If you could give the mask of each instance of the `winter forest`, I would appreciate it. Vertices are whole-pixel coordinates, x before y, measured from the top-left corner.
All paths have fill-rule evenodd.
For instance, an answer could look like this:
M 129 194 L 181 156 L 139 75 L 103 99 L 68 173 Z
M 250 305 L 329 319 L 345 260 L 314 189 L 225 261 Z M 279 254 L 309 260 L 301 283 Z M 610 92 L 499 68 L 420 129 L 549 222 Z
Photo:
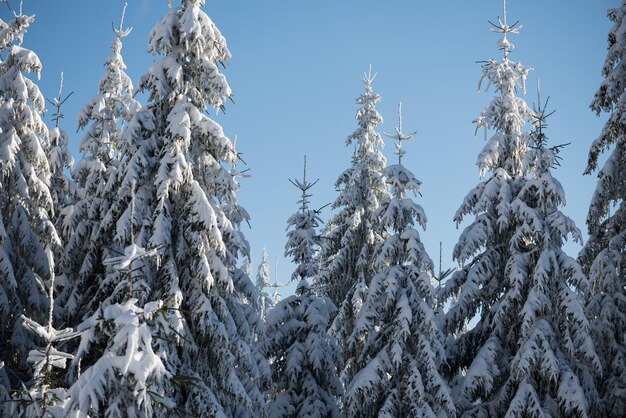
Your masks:
M 451 208 L 428 203 L 455 194 L 462 181 L 435 190 L 424 181 L 423 142 L 438 142 L 421 134 L 427 115 L 410 109 L 416 92 L 406 90 L 408 107 L 399 100 L 382 113 L 383 94 L 377 88 L 380 78 L 393 77 L 366 63 L 356 75 L 346 132 L 332 126 L 333 140 L 346 150 L 339 156 L 314 141 L 268 152 L 260 163 L 277 172 L 291 207 L 275 232 L 259 234 L 268 242 L 281 242 L 281 277 L 269 251 L 248 239 L 270 214 L 249 211 L 241 197 L 257 169 L 248 158 L 247 137 L 227 121 L 237 107 L 237 87 L 231 84 L 228 71 L 238 64 L 212 10 L 221 6 L 204 0 L 141 1 L 142 8 L 161 11 L 139 49 L 128 49 L 141 2 L 106 2 L 118 19 L 109 27 L 100 66 L 81 65 L 80 72 L 100 72 L 98 83 L 83 85 L 62 72 L 51 95 L 43 89 L 48 62 L 56 66 L 54 48 L 30 49 L 29 38 L 45 15 L 36 1 L 2 0 L 0 12 L 0 417 L 232 417 L 243 418 L 438 417 L 626 417 L 626 188 L 626 0 L 603 8 L 607 27 L 596 68 L 597 82 L 583 105 L 596 122 L 594 135 L 564 139 L 553 119 L 569 119 L 554 106 L 549 83 L 541 83 L 542 62 L 527 64 L 518 42 L 529 29 L 514 17 L 506 0 L 493 1 L 494 11 L 479 22 L 492 42 L 467 52 L 483 105 L 467 109 L 474 121 L 446 120 L 477 139 L 462 150 L 440 148 L 434 176 L 455 177 L 450 158 L 472 167 L 474 176 Z M 559 179 L 574 140 L 584 141 L 584 163 L 574 171 L 593 184 L 588 197 L 565 201 L 570 192 Z M 440 212 L 452 214 L 447 222 L 456 227 L 453 243 L 426 228 Z M 253 128 L 280 135 L 280 105 L 270 95 L 263 100 L 277 115 Z M 451 100 L 437 111 L 467 106 L 442 84 L 438 94 Z M 423 65 L 460 68 L 448 43 L 449 60 L 433 62 L 422 55 Z M 353 89 L 343 86 L 315 107 L 329 107 Z M 316 119 L 300 126 L 302 131 L 314 130 L 325 121 Z M 148 57 L 145 68 L 128 68 L 142 54 Z M 279 198 L 258 188 L 262 204 Z M 255 62 L 260 67 L 281 65 L 275 58 Z M 575 58 L 559 72 L 566 83 Z M 334 178 L 329 190 L 321 191 L 326 174 Z M 409 59 L 389 57 L 400 70 Z M 583 211 L 585 218 L 575 222 L 569 211 Z M 370 35 L 381 29 L 364 24 L 363 33 Z M 318 61 L 320 77 L 331 63 Z

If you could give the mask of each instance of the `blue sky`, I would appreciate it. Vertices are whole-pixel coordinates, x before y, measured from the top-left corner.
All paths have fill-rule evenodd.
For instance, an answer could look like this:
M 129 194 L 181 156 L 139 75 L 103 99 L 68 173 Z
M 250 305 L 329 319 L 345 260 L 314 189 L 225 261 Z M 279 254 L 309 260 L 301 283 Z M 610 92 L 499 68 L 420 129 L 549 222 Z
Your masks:
M 490 32 L 489 22 L 502 15 L 502 0 L 456 0 L 442 1 L 392 0 L 384 2 L 369 0 L 267 0 L 207 0 L 205 10 L 227 39 L 233 57 L 224 72 L 234 92 L 234 104 L 228 104 L 226 113 L 215 116 L 231 137 L 238 135 L 238 147 L 252 175 L 241 183 L 240 201 L 252 215 L 251 229 L 245 231 L 251 245 L 255 272 L 263 246 L 267 246 L 274 274 L 274 259 L 279 256 L 279 278 L 285 282 L 293 269 L 283 258 L 286 220 L 297 208 L 298 192 L 287 180 L 301 175 L 303 154 L 307 154 L 310 177 L 321 179 L 313 190 L 312 205 L 320 207 L 335 200 L 334 180 L 350 163 L 350 151 L 344 140 L 356 127 L 354 98 L 362 92 L 362 76 L 370 64 L 377 75 L 373 88 L 383 97 L 378 109 L 386 121 L 379 131 L 393 132 L 398 101 L 403 101 L 405 131 L 419 131 L 414 140 L 405 145 L 407 154 L 403 161 L 423 183 L 422 196 L 416 198 L 428 214 L 428 229 L 421 235 L 433 260 L 439 260 L 439 241 L 443 242 L 443 266 L 454 266 L 450 255 L 460 233 L 451 219 L 466 193 L 480 180 L 475 162 L 484 140 L 482 132 L 475 137 L 472 121 L 493 96 L 493 90 L 477 92 L 481 60 L 502 57 L 496 46 L 498 35 Z M 562 166 L 555 173 L 565 188 L 568 204 L 564 210 L 585 233 L 585 215 L 596 181 L 595 176 L 583 176 L 589 146 L 604 122 L 587 108 L 602 78 L 600 72 L 606 50 L 606 37 L 611 24 L 606 17 L 606 9 L 618 6 L 618 0 L 508 0 L 508 22 L 521 21 L 521 35 L 512 37 L 516 47 L 509 57 L 535 69 L 529 75 L 527 102 L 536 102 L 535 83 L 541 78 L 542 96 L 550 96 L 550 106 L 558 111 L 549 120 L 548 135 L 552 144 L 571 143 L 563 152 Z M 65 73 L 65 92 L 75 92 L 65 105 L 63 126 L 68 132 L 75 157 L 82 133 L 75 132 L 78 109 L 96 92 L 113 35 L 110 23 L 119 21 L 123 0 L 68 0 L 60 1 L 24 0 L 24 11 L 37 16 L 22 45 L 37 52 L 44 66 L 39 87 L 48 98 L 56 95 L 60 71 Z M 167 10 L 167 0 L 129 0 L 125 23 L 135 28 L 125 40 L 123 54 L 134 84 L 154 60 L 146 51 L 149 29 Z M 568 253 L 575 255 L 581 246 L 567 244 Z M 388 143 L 384 153 L 392 158 L 393 145 Z M 2 18 L 9 16 L 5 6 L 0 4 Z M 325 220 L 331 212 L 328 207 L 322 215 Z

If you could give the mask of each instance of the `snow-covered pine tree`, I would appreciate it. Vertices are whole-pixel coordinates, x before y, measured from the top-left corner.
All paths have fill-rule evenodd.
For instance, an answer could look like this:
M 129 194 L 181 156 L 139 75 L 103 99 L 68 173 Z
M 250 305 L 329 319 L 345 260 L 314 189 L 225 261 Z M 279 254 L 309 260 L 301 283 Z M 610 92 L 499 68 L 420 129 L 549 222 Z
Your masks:
M 119 27 L 113 29 L 115 36 L 111 45 L 112 52 L 105 62 L 105 71 L 99 83 L 98 93 L 89 100 L 81 110 L 78 117 L 78 129 L 88 127 L 80 145 L 82 156 L 72 174 L 77 188 L 77 200 L 73 208 L 62 262 L 70 282 L 58 299 L 60 305 L 64 307 L 66 316 L 71 323 L 79 323 L 86 316 L 92 315 L 98 308 L 101 301 L 109 295 L 114 284 L 110 283 L 102 283 L 104 272 L 103 260 L 111 256 L 105 244 L 106 237 L 99 233 L 99 226 L 114 200 L 119 183 L 118 166 L 123 155 L 130 159 L 131 149 L 123 154 L 122 130 L 140 106 L 132 97 L 133 87 L 131 80 L 125 72 L 126 66 L 121 54 L 123 38 L 129 34 L 132 28 L 123 28 L 125 9 L 125 5 Z
M 467 215 L 474 215 L 474 221 L 464 229 L 453 251 L 453 256 L 461 266 L 446 283 L 440 296 L 443 301 L 453 299 L 444 321 L 444 333 L 458 337 L 449 352 L 450 378 L 465 368 L 468 372 L 455 395 L 460 412 L 470 410 L 473 401 L 479 401 L 475 408 L 487 408 L 498 398 L 497 393 L 507 375 L 509 364 L 507 341 L 515 329 L 512 322 L 514 313 L 503 316 L 502 303 L 503 295 L 511 288 L 508 275 L 511 252 L 509 246 L 517 226 L 510 206 L 526 182 L 522 160 L 528 148 L 529 133 L 523 131 L 525 125 L 532 120 L 533 113 L 523 99 L 515 95 L 520 86 L 525 93 L 525 82 L 529 68 L 507 58 L 513 46 L 507 35 L 518 33 L 519 25 L 507 25 L 505 12 L 504 19 L 492 30 L 503 34 L 498 44 L 504 55 L 501 61 L 492 59 L 483 65 L 481 83 L 486 79 L 498 93 L 475 121 L 477 128 L 494 129 L 494 133 L 478 155 L 477 163 L 481 175 L 489 174 L 488 178 L 474 187 L 464 199 L 454 218 L 458 226 Z M 477 316 L 478 321 L 472 329 L 467 329 L 467 324 Z M 516 341 L 516 334 L 509 339 Z
M 309 190 L 316 182 L 310 183 L 306 178 L 306 158 L 303 181 L 296 180 L 291 182 L 302 192 L 299 210 L 288 219 L 288 229 L 285 256 L 291 257 L 297 267 L 291 277 L 291 281 L 298 281 L 296 293 L 280 301 L 269 313 L 267 319 L 267 335 L 264 345 L 266 354 L 271 361 L 273 384 L 270 391 L 271 400 L 268 407 L 269 417 L 316 418 L 339 418 L 338 398 L 342 395 L 343 389 L 338 376 L 338 368 L 341 363 L 341 353 L 336 341 L 327 331 L 332 313 L 336 309 L 328 297 L 315 295 L 309 284 L 309 280 L 313 278 L 317 272 L 317 263 L 314 256 L 320 244 L 320 237 L 315 230 L 322 224 L 317 211 L 309 208 Z
M 511 254 L 507 272 L 510 287 L 501 301 L 501 310 L 495 316 L 506 317 L 511 312 L 519 320 L 512 322 L 508 332 L 517 337 L 517 342 L 509 341 L 506 346 L 513 358 L 505 373 L 506 379 L 500 390 L 501 414 L 506 410 L 506 417 L 535 416 L 605 416 L 596 413 L 597 395 L 591 373 L 600 375 L 601 367 L 594 346 L 581 298 L 587 290 L 588 280 L 577 261 L 565 254 L 561 247 L 569 236 L 580 243 L 581 235 L 574 222 L 560 211 L 559 207 L 565 204 L 565 195 L 561 185 L 552 175 L 551 168 L 558 166 L 560 146 L 547 148 L 545 132 L 547 114 L 539 96 L 534 118 L 530 149 L 525 153 L 524 166 L 530 177 L 511 205 L 517 227 L 509 245 Z
M 597 383 L 600 394 L 600 405 L 604 406 L 602 416 L 613 417 L 622 416 L 626 408 L 626 296 L 623 291 L 626 286 L 626 209 L 624 202 L 626 198 L 626 126 L 623 122 L 626 112 L 625 91 L 626 81 L 626 0 L 619 7 L 608 10 L 608 17 L 614 24 L 608 35 L 608 51 L 602 71 L 604 79 L 594 97 L 590 107 L 598 116 L 605 111 L 609 116 L 598 138 L 592 143 L 585 175 L 598 169 L 600 155 L 607 149 L 612 148 L 606 161 L 598 173 L 598 182 L 590 206 L 587 218 L 589 238 L 579 257 L 591 280 L 591 293 L 585 310 L 590 321 L 599 356 L 603 365 L 603 374 Z
M 391 196 L 381 202 L 380 207 L 372 214 L 378 234 L 387 238 L 375 246 L 374 259 L 377 272 L 370 284 L 365 302 L 358 313 L 351 344 L 358 342 L 362 348 L 353 359 L 347 359 L 358 371 L 347 387 L 343 410 L 345 417 L 422 417 L 455 416 L 455 409 L 447 382 L 439 372 L 446 357 L 442 335 L 434 313 L 433 264 L 420 239 L 416 226 L 426 227 L 426 216 L 421 206 L 415 203 L 408 193 L 418 194 L 421 183 L 408 168 L 402 165 L 402 157 L 406 152 L 402 147 L 402 142 L 411 139 L 415 133 L 407 134 L 402 132 L 401 104 L 399 110 L 399 124 L 394 135 L 386 135 L 397 140 L 396 149 L 399 163 L 387 166 L 384 176 L 391 189 Z
M 22 325 L 22 315 L 40 323 L 45 323 L 48 306 L 47 290 L 52 282 L 55 267 L 51 249 L 61 244 L 52 220 L 54 207 L 49 187 L 51 173 L 44 146 L 48 136 L 48 130 L 41 117 L 45 105 L 45 101 L 38 87 L 26 74 L 35 73 L 38 77 L 41 70 L 41 62 L 34 52 L 21 47 L 23 36 L 34 20 L 34 16 L 21 14 L 21 10 L 8 22 L 0 20 L 0 49 L 2 56 L 0 63 L 0 279 L 0 360 L 4 367 L 0 368 L 0 384 L 17 387 L 20 381 L 29 381 L 32 373 L 27 362 L 28 353 L 34 347 L 33 336 Z
M 302 192 L 301 198 L 298 202 L 300 205 L 300 210 L 289 217 L 287 231 L 287 241 L 285 249 L 285 256 L 290 257 L 297 266 L 291 276 L 292 281 L 301 280 L 307 278 L 313 278 L 317 276 L 319 272 L 319 263 L 315 258 L 320 246 L 321 239 L 317 231 L 322 223 L 318 210 L 309 209 L 309 199 L 312 195 L 308 194 L 310 189 L 319 181 L 309 182 L 306 177 L 306 170 L 307 164 L 305 155 L 304 162 L 303 181 L 296 179 L 289 181 Z
M 46 325 L 42 325 L 27 317 L 22 315 L 23 325 L 26 329 L 39 337 L 45 343 L 45 347 L 38 347 L 30 351 L 27 359 L 33 366 L 34 371 L 33 378 L 28 387 L 24 384 L 21 391 L 17 392 L 15 398 L 4 404 L 6 416 L 54 418 L 60 418 L 64 416 L 64 409 L 68 399 L 66 389 L 59 385 L 60 381 L 56 376 L 53 368 L 65 369 L 67 361 L 73 359 L 72 355 L 57 349 L 59 343 L 73 339 L 79 336 L 80 332 L 75 332 L 70 328 L 58 330 L 53 327 L 54 317 L 54 291 L 55 287 L 53 278 L 48 290 L 49 304 L 47 321 Z
M 160 355 L 173 379 L 177 407 L 187 415 L 255 417 L 264 415 L 265 398 L 260 389 L 269 372 L 266 361 L 252 344 L 258 317 L 254 311 L 254 284 L 236 265 L 240 255 L 247 255 L 248 246 L 231 211 L 235 203 L 236 181 L 229 168 L 237 156 L 233 146 L 221 127 L 205 113 L 211 107 L 221 108 L 232 91 L 218 66 L 230 58 L 225 39 L 211 20 L 202 10 L 203 0 L 183 0 L 181 6 L 173 8 L 152 28 L 147 49 L 158 58 L 140 81 L 139 89 L 148 93 L 149 104 L 135 113 L 124 133 L 127 156 L 121 168 L 122 181 L 115 200 L 100 227 L 100 233 L 114 236 L 114 245 L 123 248 L 133 243 L 142 248 L 156 249 L 158 262 L 152 264 L 144 279 L 132 284 L 132 290 L 140 305 L 150 300 L 163 300 L 171 325 L 181 336 L 163 346 Z M 106 280 L 114 281 L 117 275 L 111 271 Z
M 331 208 L 338 210 L 327 223 L 322 234 L 323 238 L 317 258 L 320 263 L 320 271 L 315 280 L 316 286 L 339 308 L 330 330 L 344 350 L 344 357 L 348 359 L 354 357 L 359 350 L 353 347 L 348 351 L 348 341 L 353 331 L 355 315 L 364 300 L 367 287 L 374 274 L 373 252 L 375 245 L 383 241 L 384 236 L 379 236 L 372 224 L 372 213 L 378 209 L 382 200 L 389 196 L 383 176 L 386 161 L 380 150 L 384 145 L 381 137 L 375 128 L 384 121 L 375 106 L 381 97 L 372 90 L 373 77 L 371 71 L 363 77 L 365 92 L 355 100 L 361 106 L 355 115 L 359 126 L 347 139 L 347 145 L 353 145 L 355 149 L 350 167 L 342 173 L 335 183 L 340 193 Z M 353 378 L 353 369 L 349 364 L 342 374 L 342 383 L 347 384 Z
M 64 417 L 83 418 L 95 416 L 102 417 L 120 417 L 137 418 L 168 417 L 175 416 L 175 403 L 167 394 L 171 392 L 170 385 L 171 376 L 166 369 L 164 362 L 155 346 L 155 340 L 168 336 L 169 326 L 164 313 L 166 309 L 160 301 L 146 303 L 142 308 L 138 307 L 136 298 L 124 302 L 100 306 L 94 315 L 83 322 L 78 329 L 84 332 L 78 352 L 79 359 L 89 349 L 104 339 L 109 340 L 104 355 L 82 373 L 67 391 L 68 397 L 64 410 Z
M 274 305 L 273 297 L 265 290 L 270 287 L 271 287 L 269 265 L 267 257 L 268 257 L 266 249 L 264 247 L 262 254 L 262 258 L 257 270 L 256 279 L 256 292 L 257 298 L 256 303 L 259 315 L 262 319 L 266 318 L 267 313 Z
M 126 299 L 121 303 L 100 304 L 96 312 L 77 327 L 82 336 L 76 355 L 71 365 L 78 370 L 78 376 L 67 392 L 68 396 L 64 409 L 65 416 L 79 418 L 98 416 L 110 418 L 126 417 L 130 418 L 169 417 L 176 413 L 184 415 L 184 411 L 176 409 L 176 404 L 170 396 L 172 376 L 165 367 L 166 357 L 169 346 L 168 341 L 176 338 L 179 330 L 172 329 L 168 310 L 161 300 L 148 302 L 139 307 L 137 299 L 131 297 L 133 283 L 143 275 L 151 273 L 150 259 L 156 255 L 156 250 L 147 250 L 131 243 L 125 250 L 123 255 L 107 259 L 103 262 L 120 273 L 128 290 Z M 80 373 L 81 365 L 88 365 L 84 372 Z M 94 354 L 100 354 L 94 361 Z
M 460 372 L 454 391 L 457 407 L 463 416 L 588 416 L 588 403 L 578 375 L 578 366 L 585 363 L 595 368 L 597 359 L 589 334 L 588 324 L 576 292 L 585 288 L 586 280 L 577 262 L 564 254 L 560 247 L 569 234 L 579 238 L 575 225 L 557 209 L 565 201 L 560 184 L 551 177 L 549 170 L 554 152 L 537 145 L 530 146 L 533 138 L 541 137 L 541 122 L 537 122 L 533 135 L 522 131 L 528 121 L 543 120 L 541 113 L 538 117 L 514 91 L 519 84 L 523 88 L 528 68 L 507 58 L 512 46 L 506 35 L 519 33 L 517 25 L 507 25 L 505 4 L 504 20 L 500 20 L 493 31 L 503 34 L 499 44 L 504 53 L 503 61 L 490 60 L 483 68 L 483 74 L 499 93 L 477 119 L 477 126 L 494 129 L 495 133 L 479 155 L 478 164 L 482 174 L 490 171 L 491 175 L 470 192 L 454 217 L 458 224 L 468 214 L 476 218 L 462 233 L 453 255 L 462 265 L 446 284 L 443 293 L 444 299 L 454 298 L 444 320 L 445 332 L 458 337 L 450 352 L 451 375 Z M 473 328 L 467 329 L 469 321 L 477 322 Z
M 382 176 L 387 161 L 380 151 L 384 144 L 380 135 L 375 128 L 384 121 L 375 106 L 381 97 L 373 91 L 372 84 L 374 77 L 370 70 L 363 78 L 365 92 L 355 100 L 361 106 L 356 113 L 358 128 L 347 138 L 346 144 L 355 146 L 351 166 L 340 175 L 335 184 L 340 194 L 331 206 L 336 212 L 327 223 L 323 233 L 324 238 L 319 252 L 320 272 L 316 279 L 322 290 L 338 307 L 342 304 L 350 290 L 359 282 L 368 285 L 374 273 L 371 257 L 375 245 L 384 238 L 375 235 L 371 226 L 371 214 L 379 207 L 380 201 L 389 196 Z

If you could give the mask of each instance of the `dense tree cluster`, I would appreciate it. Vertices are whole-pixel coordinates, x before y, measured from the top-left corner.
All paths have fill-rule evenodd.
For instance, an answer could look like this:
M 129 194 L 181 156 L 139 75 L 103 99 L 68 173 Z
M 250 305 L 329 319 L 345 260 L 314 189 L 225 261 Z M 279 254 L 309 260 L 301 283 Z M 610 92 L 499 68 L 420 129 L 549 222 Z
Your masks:
M 562 248 L 567 239 L 583 241 L 576 224 L 561 211 L 566 194 L 554 174 L 562 145 L 549 145 L 546 133 L 547 100 L 530 107 L 524 99 L 529 68 L 509 58 L 519 26 L 507 24 L 506 12 L 494 27 L 503 58 L 484 61 L 481 79 L 496 91 L 475 122 L 488 138 L 477 159 L 481 180 L 465 197 L 455 215 L 456 225 L 467 222 L 452 253 L 459 267 L 436 289 L 434 265 L 421 240 L 428 212 L 416 202 L 422 182 L 403 164 L 404 144 L 416 134 L 403 132 L 401 105 L 396 133 L 385 135 L 395 141 L 397 163 L 388 163 L 382 152 L 381 118 L 371 70 L 363 77 L 364 91 L 357 99 L 356 129 L 345 142 L 355 149 L 349 166 L 336 180 L 338 194 L 325 225 L 319 208 L 313 210 L 305 157 L 303 178 L 290 182 L 300 191 L 297 211 L 287 219 L 285 254 L 294 264 L 295 294 L 280 299 L 266 290 L 283 286 L 272 282 L 266 251 L 252 282 L 249 245 L 240 227 L 250 216 L 237 200 L 239 185 L 235 144 L 207 111 L 222 108 L 233 93 L 221 69 L 231 57 L 225 38 L 202 8 L 205 0 L 182 0 L 155 24 L 148 38 L 148 52 L 156 57 L 134 89 L 122 56 L 123 39 L 130 34 L 122 13 L 96 94 L 81 109 L 77 123 L 84 132 L 77 165 L 67 149 L 69 137 L 61 127 L 62 87 L 50 104 L 55 107 L 54 128 L 42 121 L 46 102 L 32 77 L 43 70 L 38 56 L 20 45 L 35 16 L 18 13 L 0 25 L 0 415 L 21 417 L 320 417 L 623 417 L 626 410 L 626 177 L 626 2 L 607 13 L 614 25 L 610 32 L 602 82 L 591 104 L 593 112 L 610 114 L 603 130 L 591 146 L 586 174 L 598 170 L 598 181 L 586 221 L 590 236 L 578 258 L 567 255 Z M 135 99 L 135 92 L 145 92 L 146 104 Z M 611 153 L 601 166 L 600 156 L 606 149 Z

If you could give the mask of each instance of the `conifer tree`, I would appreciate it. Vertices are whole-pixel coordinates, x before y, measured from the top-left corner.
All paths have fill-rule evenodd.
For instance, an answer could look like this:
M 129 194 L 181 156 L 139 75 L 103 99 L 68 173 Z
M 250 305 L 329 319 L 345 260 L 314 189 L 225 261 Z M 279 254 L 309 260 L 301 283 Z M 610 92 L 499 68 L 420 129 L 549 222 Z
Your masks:
M 45 347 L 37 347 L 29 352 L 27 361 L 32 364 L 34 369 L 33 378 L 28 387 L 24 384 L 21 391 L 17 392 L 17 396 L 8 403 L 8 408 L 4 408 L 7 415 L 29 417 L 60 418 L 64 416 L 64 410 L 68 400 L 67 391 L 60 385 L 61 381 L 57 376 L 54 369 L 66 369 L 67 361 L 74 358 L 71 354 L 61 351 L 57 348 L 59 344 L 77 337 L 81 334 L 69 328 L 58 330 L 53 327 L 54 316 L 54 277 L 48 290 L 49 294 L 49 304 L 47 321 L 46 325 L 42 325 L 22 314 L 23 325 L 27 330 L 36 335 L 45 343 Z
M 35 18 L 31 15 L 25 15 L 20 11 L 8 22 L 0 20 L 0 49 L 2 55 L 0 65 L 0 284 L 0 385 L 17 387 L 20 380 L 25 382 L 30 380 L 31 372 L 26 360 L 29 352 L 34 347 L 33 336 L 22 325 L 22 314 L 39 323 L 45 323 L 49 306 L 47 292 L 53 282 L 54 270 L 53 249 L 60 241 L 53 223 L 54 209 L 50 188 L 51 173 L 44 146 L 48 138 L 48 130 L 41 117 L 46 102 L 35 82 L 28 77 L 27 73 L 40 74 L 41 62 L 35 53 L 21 46 L 24 35 Z
M 126 66 L 121 54 L 123 38 L 131 32 L 132 28 L 123 29 L 125 5 L 119 27 L 113 29 L 115 36 L 111 45 L 112 52 L 105 62 L 105 71 L 99 83 L 98 93 L 83 106 L 78 117 L 78 128 L 88 128 L 81 142 L 80 149 L 83 155 L 72 174 L 77 188 L 77 197 L 66 233 L 67 237 L 62 263 L 71 283 L 60 296 L 59 301 L 66 311 L 66 317 L 74 324 L 97 311 L 99 303 L 111 292 L 111 283 L 102 283 L 104 276 L 103 260 L 110 256 L 104 237 L 99 232 L 100 224 L 113 202 L 119 183 L 120 174 L 118 170 L 122 156 L 130 156 L 131 149 L 123 153 L 122 130 L 140 106 L 132 97 L 133 87 L 131 80 L 125 72 Z
M 511 206 L 518 226 L 510 244 L 512 256 L 508 272 L 511 288 L 501 305 L 509 304 L 518 312 L 519 335 L 509 373 L 501 392 L 501 398 L 510 402 L 506 413 L 509 417 L 540 415 L 547 411 L 550 416 L 596 416 L 597 393 L 590 372 L 599 375 L 600 365 L 591 337 L 589 324 L 584 312 L 581 297 L 587 290 L 588 280 L 577 261 L 565 254 L 561 247 L 569 236 L 580 243 L 581 235 L 573 221 L 560 211 L 559 206 L 565 205 L 565 195 L 561 185 L 552 175 L 551 168 L 558 166 L 560 146 L 548 148 L 545 133 L 547 115 L 538 96 L 530 147 L 525 156 L 524 165 L 530 177 Z
M 322 234 L 323 238 L 318 255 L 320 270 L 316 280 L 322 294 L 328 296 L 339 309 L 329 331 L 336 337 L 346 359 L 354 358 L 358 348 L 348 343 L 354 327 L 355 316 L 363 302 L 369 284 L 374 274 L 373 252 L 375 245 L 384 239 L 372 225 L 372 215 L 388 195 L 383 175 L 386 161 L 380 150 L 383 145 L 382 138 L 375 128 L 384 121 L 375 106 L 381 97 L 372 90 L 373 77 L 370 71 L 363 79 L 365 92 L 355 100 L 361 106 L 355 115 L 359 126 L 347 139 L 347 144 L 355 147 L 351 167 L 344 171 L 335 183 L 340 193 L 331 208 L 338 210 L 327 223 Z M 344 385 L 351 381 L 354 371 L 353 365 L 347 364 L 342 372 L 341 378 Z
M 591 145 L 585 175 L 598 169 L 600 156 L 606 150 L 612 148 L 606 161 L 597 174 L 598 182 L 590 204 L 587 220 L 589 238 L 579 257 L 591 281 L 591 293 L 587 302 L 586 312 L 591 322 L 594 337 L 603 368 L 602 377 L 597 381 L 600 398 L 598 404 L 606 408 L 600 412 L 605 417 L 620 417 L 626 409 L 626 299 L 624 295 L 626 284 L 626 208 L 624 204 L 626 193 L 624 189 L 626 170 L 626 127 L 623 122 L 626 111 L 624 88 L 626 84 L 626 18 L 626 1 L 619 6 L 608 11 L 608 18 L 615 23 L 608 34 L 608 50 L 601 74 L 605 77 L 595 95 L 590 107 L 598 116 L 605 111 L 609 116 L 599 136 Z
M 411 139 L 415 133 L 405 134 L 402 130 L 401 106 L 399 109 L 399 124 L 395 134 L 388 136 L 397 140 L 396 149 L 399 163 L 387 166 L 384 176 L 391 189 L 391 196 L 383 200 L 380 206 L 372 215 L 378 234 L 387 237 L 375 247 L 374 258 L 377 271 L 368 289 L 367 298 L 358 313 L 351 343 L 359 341 L 362 348 L 354 359 L 348 359 L 358 371 L 347 387 L 344 405 L 344 417 L 416 417 L 455 416 L 455 409 L 447 383 L 439 371 L 446 358 L 442 335 L 434 314 L 433 264 L 425 250 L 415 226 L 426 227 L 426 217 L 423 209 L 406 193 L 418 194 L 421 183 L 401 162 L 405 151 L 401 143 Z
M 317 211 L 309 208 L 309 191 L 316 182 L 310 183 L 306 178 L 306 158 L 303 180 L 289 180 L 302 192 L 299 210 L 288 219 L 288 230 L 284 256 L 290 256 L 297 267 L 291 277 L 291 281 L 298 281 L 296 293 L 282 300 L 269 312 L 267 320 L 267 335 L 264 345 L 266 354 L 271 361 L 273 384 L 270 393 L 272 398 L 268 407 L 269 417 L 318 418 L 339 418 L 338 398 L 342 395 L 342 386 L 337 373 L 341 360 L 341 354 L 335 338 L 327 333 L 331 315 L 335 308 L 329 298 L 315 295 L 308 282 L 317 272 L 317 264 L 314 256 L 320 244 L 320 237 L 315 230 L 322 224 Z
M 274 306 L 274 301 L 272 297 L 265 289 L 271 287 L 269 272 L 269 266 L 266 249 L 264 247 L 262 254 L 262 258 L 257 270 L 256 281 L 257 307 L 259 315 L 262 319 L 265 319 L 268 311 Z
M 181 6 L 173 8 L 152 28 L 147 49 L 158 58 L 139 82 L 139 90 L 148 92 L 149 104 L 135 113 L 124 133 L 125 153 L 122 167 L 120 188 L 99 229 L 101 234 L 113 237 L 112 244 L 122 248 L 132 244 L 156 253 L 156 260 L 147 266 L 148 273 L 142 279 L 131 283 L 133 296 L 140 306 L 152 300 L 162 300 L 169 327 L 180 336 L 163 343 L 158 354 L 172 378 L 176 408 L 191 416 L 228 416 L 251 417 L 263 416 L 265 398 L 260 389 L 270 373 L 266 361 L 253 344 L 254 331 L 259 322 L 253 307 L 255 296 L 254 285 L 237 265 L 241 256 L 248 256 L 248 246 L 231 209 L 236 207 L 236 179 L 230 169 L 238 154 L 220 126 L 205 113 L 210 107 L 222 108 L 232 91 L 218 66 L 230 58 L 225 39 L 211 20 L 202 10 L 204 0 L 182 0 Z M 119 272 L 108 271 L 106 280 L 112 283 L 120 282 Z M 113 293 L 123 294 L 119 285 Z
M 146 274 L 150 274 L 150 258 L 155 256 L 156 250 L 147 250 L 131 243 L 125 250 L 123 255 L 104 260 L 105 264 L 120 272 L 121 276 L 126 277 L 127 297 L 120 303 L 101 304 L 94 314 L 81 323 L 77 328 L 83 334 L 72 365 L 78 372 L 74 382 L 67 392 L 68 396 L 64 406 L 64 416 L 80 418 L 90 416 L 139 418 L 148 417 L 168 417 L 174 414 L 184 414 L 183 409 L 177 409 L 173 399 L 171 385 L 173 377 L 165 367 L 168 341 L 177 337 L 177 330 L 171 328 L 168 311 L 162 300 L 148 302 L 139 307 L 138 300 L 132 297 L 133 283 Z M 88 366 L 81 374 L 81 365 Z M 92 361 L 95 353 L 100 355 Z M 100 347 L 104 347 L 101 354 Z
M 458 336 L 450 354 L 451 374 L 460 373 L 454 389 L 457 407 L 463 416 L 588 416 L 588 405 L 579 377 L 579 365 L 597 366 L 597 359 L 589 334 L 588 324 L 576 292 L 585 290 L 586 280 L 578 264 L 562 252 L 561 247 L 568 234 L 579 239 L 579 233 L 574 224 L 557 209 L 565 200 L 560 184 L 552 178 L 549 169 L 554 162 L 554 150 L 544 149 L 540 121 L 533 135 L 523 131 L 525 123 L 535 120 L 543 121 L 515 93 L 518 86 L 523 88 L 528 68 L 509 60 L 508 55 L 513 46 L 506 36 L 518 33 L 518 25 L 507 25 L 506 12 L 493 31 L 503 34 L 499 44 L 504 53 L 503 61 L 490 60 L 483 66 L 483 74 L 499 93 L 479 116 L 476 126 L 494 129 L 495 133 L 478 156 L 478 165 L 482 174 L 492 174 L 469 193 L 454 218 L 459 224 L 467 214 L 476 218 L 463 232 L 454 250 L 454 257 L 462 265 L 446 284 L 443 299 L 454 298 L 444 320 L 444 332 Z M 466 323 L 477 321 L 473 328 L 467 330 Z
M 302 192 L 301 199 L 296 203 L 300 204 L 300 210 L 289 217 L 288 222 L 287 242 L 285 250 L 285 256 L 291 257 L 293 261 L 297 266 L 291 276 L 291 281 L 313 278 L 317 276 L 319 272 L 319 264 L 316 259 L 317 252 L 319 251 L 321 239 L 317 232 L 317 228 L 319 228 L 322 223 L 318 210 L 309 209 L 309 199 L 312 195 L 308 194 L 310 189 L 319 181 L 309 182 L 306 178 L 306 155 L 304 158 L 304 172 L 302 181 L 295 179 L 289 181 Z
M 346 140 L 346 145 L 353 145 L 355 150 L 350 167 L 341 174 L 335 184 L 340 193 L 331 207 L 337 211 L 327 223 L 323 233 L 324 237 L 319 254 L 320 270 L 317 280 L 322 287 L 322 291 L 338 306 L 342 304 L 351 289 L 359 282 L 367 286 L 373 275 L 373 265 L 371 257 L 374 246 L 383 239 L 374 234 L 371 225 L 371 214 L 380 206 L 380 201 L 388 195 L 382 175 L 386 162 L 385 158 L 380 151 L 384 144 L 380 135 L 375 128 L 384 121 L 375 106 L 381 97 L 373 91 L 372 85 L 374 78 L 370 71 L 364 78 L 365 92 L 355 100 L 361 106 L 356 113 L 358 127 Z

